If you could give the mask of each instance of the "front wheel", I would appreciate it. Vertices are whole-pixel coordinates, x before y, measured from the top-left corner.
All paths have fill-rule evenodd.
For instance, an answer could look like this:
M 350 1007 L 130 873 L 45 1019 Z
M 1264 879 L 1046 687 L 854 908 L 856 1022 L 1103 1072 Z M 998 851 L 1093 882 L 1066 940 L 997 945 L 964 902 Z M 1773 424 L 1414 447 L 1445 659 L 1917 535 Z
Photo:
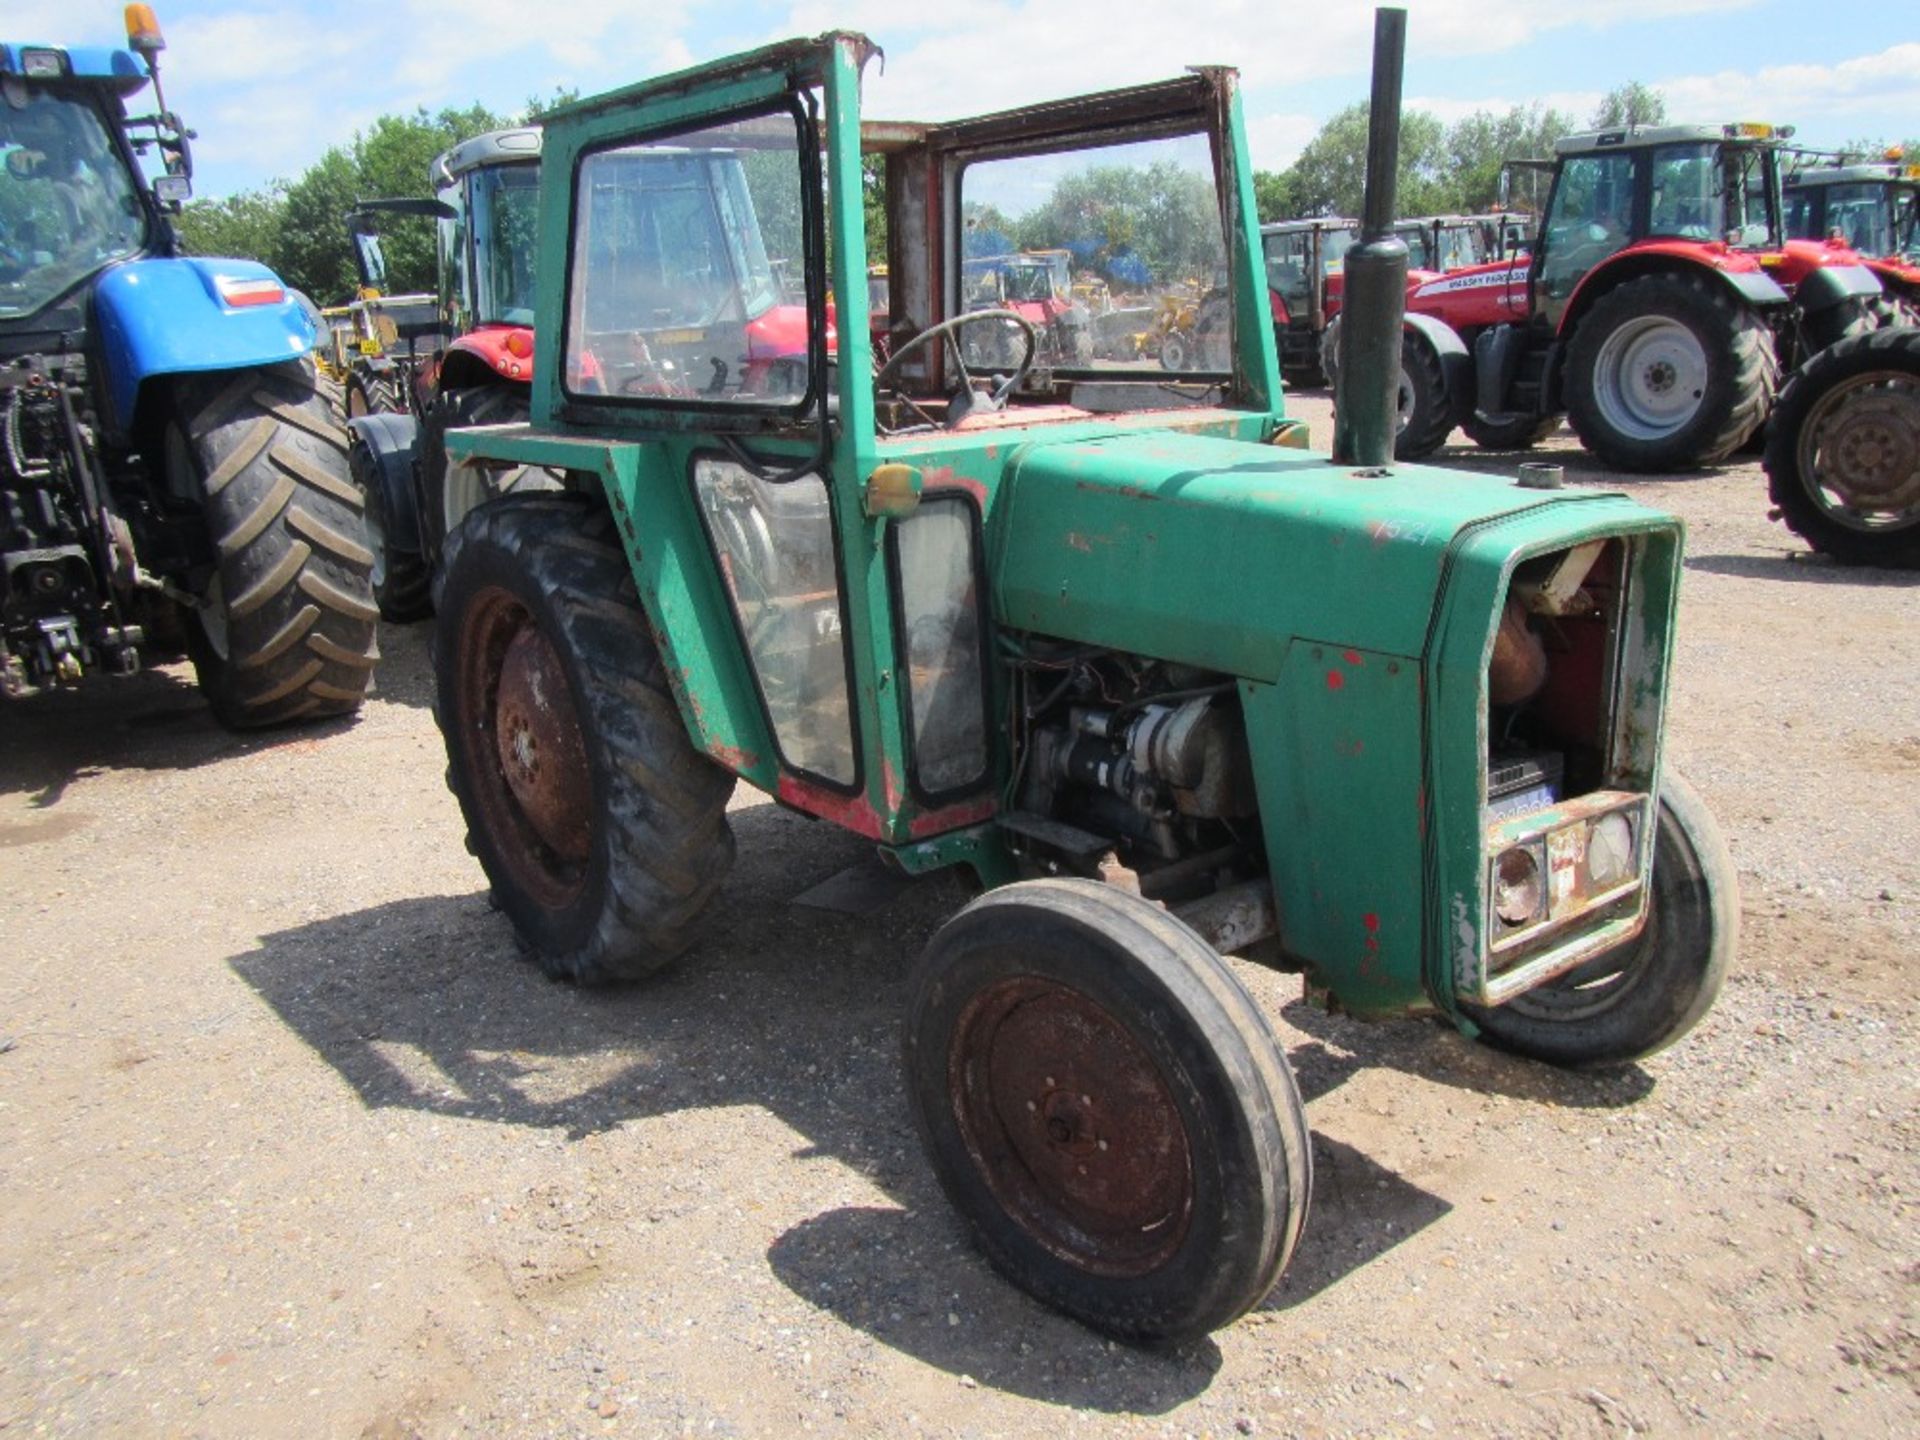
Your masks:
M 1397 400 L 1397 429 L 1394 453 L 1399 460 L 1419 460 L 1439 449 L 1453 429 L 1452 405 L 1441 360 L 1435 351 L 1412 333 L 1403 336 Z
M 495 898 L 540 966 L 556 977 L 595 984 L 645 975 L 686 951 L 735 854 L 725 810 L 735 777 L 695 749 L 685 728 L 609 511 L 583 497 L 534 495 L 504 499 L 474 512 L 449 539 L 435 634 L 436 716 L 449 752 L 447 779 L 466 820 L 469 844 L 492 885 Z
M 1886 329 L 1845 341 L 1815 356 L 1789 383 L 1773 420 L 1765 458 L 1771 496 L 1786 524 L 1817 550 L 1845 563 L 1920 570 L 1920 328 Z
M 165 429 L 163 465 L 173 493 L 198 496 L 213 559 L 188 625 L 187 640 L 202 690 L 223 725 L 244 729 L 353 712 L 363 703 L 376 661 L 376 610 L 369 578 L 374 558 L 366 536 L 361 494 L 350 477 L 341 434 L 307 362 L 293 363 L 185 381 L 176 393 L 176 411 Z
M 1462 1007 L 1493 1046 L 1572 1069 L 1621 1066 L 1671 1045 L 1691 1029 L 1714 1004 L 1737 946 L 1739 900 L 1734 864 L 1717 825 L 1697 791 L 1671 771 L 1663 777 L 1658 812 L 1649 914 L 1641 934 L 1626 944 L 1495 1008 Z
M 1716 463 L 1734 453 L 1765 420 L 1778 390 L 1778 364 L 1771 333 L 1761 318 L 1717 279 L 1669 270 L 1626 281 L 1600 297 L 1578 323 L 1569 346 L 1564 391 L 1569 420 L 1585 447 L 1612 467 L 1634 471 L 1675 471 Z
M 939 930 L 918 963 L 904 1038 L 905 1076 L 921 1134 L 939 1180 L 994 1266 L 1024 1290 L 1092 1327 L 1130 1341 L 1156 1343 L 1194 1338 L 1229 1323 L 1264 1299 L 1284 1269 L 1303 1225 L 1310 1189 L 1309 1133 L 1292 1073 L 1258 1009 L 1213 949 L 1188 927 L 1141 898 L 1086 880 L 1041 880 L 1010 885 L 975 900 Z
M 501 472 L 448 464 L 446 434 L 453 429 L 524 422 L 530 414 L 528 386 L 508 383 L 490 383 L 440 392 L 429 404 L 422 426 L 419 447 L 420 494 L 417 512 L 424 559 L 430 570 L 438 568 L 447 539 L 472 509 L 503 494 L 558 490 L 561 486 L 548 471 L 520 466 Z

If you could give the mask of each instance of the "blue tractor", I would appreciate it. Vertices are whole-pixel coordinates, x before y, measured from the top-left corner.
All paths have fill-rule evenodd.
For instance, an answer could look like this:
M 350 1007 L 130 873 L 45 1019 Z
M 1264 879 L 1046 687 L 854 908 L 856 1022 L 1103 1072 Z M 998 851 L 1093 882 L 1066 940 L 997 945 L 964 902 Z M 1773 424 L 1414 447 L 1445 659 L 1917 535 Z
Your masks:
M 171 220 L 190 192 L 190 131 L 164 106 L 156 60 L 164 42 L 148 5 L 127 7 L 129 49 L 0 44 L 0 692 L 14 698 L 97 671 L 132 674 L 144 649 L 186 649 L 217 718 L 238 729 L 347 712 L 359 707 L 372 679 L 376 617 L 362 499 L 349 474 L 344 433 L 311 362 L 315 326 L 300 298 L 257 261 L 182 256 Z M 129 114 L 128 100 L 152 83 L 153 114 Z M 160 173 L 149 179 L 140 158 L 156 151 Z

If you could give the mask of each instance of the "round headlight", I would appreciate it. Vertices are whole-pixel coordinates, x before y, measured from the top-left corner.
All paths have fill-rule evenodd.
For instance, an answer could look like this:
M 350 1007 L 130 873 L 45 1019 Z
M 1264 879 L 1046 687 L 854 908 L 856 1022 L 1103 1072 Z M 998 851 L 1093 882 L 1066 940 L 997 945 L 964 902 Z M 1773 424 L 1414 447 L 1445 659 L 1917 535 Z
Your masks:
M 1496 913 L 1505 924 L 1514 927 L 1525 925 L 1539 914 L 1544 896 L 1542 875 L 1539 863 L 1532 851 L 1524 847 L 1514 847 L 1502 853 L 1495 864 L 1494 906 Z
M 1587 866 L 1590 881 L 1596 890 L 1608 889 L 1623 882 L 1631 872 L 1633 861 L 1633 834 L 1631 822 L 1626 814 L 1615 812 L 1604 816 L 1595 822 L 1588 837 Z

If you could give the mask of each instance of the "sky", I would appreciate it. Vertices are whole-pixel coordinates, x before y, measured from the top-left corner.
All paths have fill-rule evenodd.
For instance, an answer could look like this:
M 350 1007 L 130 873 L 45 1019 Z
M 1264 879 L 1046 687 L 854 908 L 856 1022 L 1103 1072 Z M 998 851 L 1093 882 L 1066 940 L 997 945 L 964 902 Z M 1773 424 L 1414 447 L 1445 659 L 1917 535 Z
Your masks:
M 169 105 L 197 130 L 195 192 L 214 197 L 292 177 L 382 114 L 481 103 L 506 114 L 563 86 L 591 94 L 777 39 L 835 29 L 862 29 L 887 52 L 868 72 L 865 114 L 938 120 L 1165 77 L 1192 63 L 1239 66 L 1255 166 L 1283 169 L 1330 115 L 1367 95 L 1373 6 L 1352 0 L 1187 0 L 1151 6 L 1103 0 L 738 0 L 706 6 L 687 0 L 405 0 L 350 7 L 320 0 L 154 0 L 168 43 L 161 67 Z M 1826 147 L 1861 138 L 1920 137 L 1920 7 L 1907 0 L 1845 0 L 1814 8 L 1793 0 L 1409 0 L 1405 102 L 1451 122 L 1476 110 L 1542 102 L 1585 122 L 1604 93 L 1633 79 L 1663 91 L 1672 121 L 1764 120 L 1797 125 L 1799 142 Z M 123 44 L 120 4 L 97 0 L 5 0 L 0 39 L 68 44 Z

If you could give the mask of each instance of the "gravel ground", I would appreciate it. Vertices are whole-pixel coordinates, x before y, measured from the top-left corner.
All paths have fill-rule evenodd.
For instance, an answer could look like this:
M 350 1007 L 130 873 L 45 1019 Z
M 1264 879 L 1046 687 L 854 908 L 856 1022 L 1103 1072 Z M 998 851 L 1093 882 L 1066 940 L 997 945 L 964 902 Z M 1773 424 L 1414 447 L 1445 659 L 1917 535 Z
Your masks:
M 1920 900 L 1920 600 L 1911 578 L 1825 566 L 1768 523 L 1757 466 L 1626 487 L 1690 524 L 1672 753 L 1717 809 L 1743 874 L 1744 951 L 1717 1011 L 1679 1048 L 1610 1078 L 1572 1076 L 1501 1057 L 1424 1021 L 1364 1026 L 1309 1010 L 1296 979 L 1241 967 L 1294 1057 L 1315 1129 L 1315 1206 L 1294 1267 L 1263 1309 L 1209 1341 L 1167 1354 L 1118 1348 L 1025 1300 L 975 1257 L 919 1154 L 896 1074 L 903 966 L 960 898 L 950 881 L 929 882 L 864 920 L 793 906 L 790 898 L 861 858 L 859 843 L 744 793 L 734 802 L 741 857 L 697 956 L 641 988 L 588 995 L 545 981 L 522 960 L 465 850 L 429 713 L 424 629 L 389 628 L 378 696 L 354 723 L 246 740 L 216 730 L 180 667 L 0 711 L 0 1430 L 26 1434 L 480 1436 L 1728 1434 L 1841 1437 L 1919 1433 L 1913 974 Z M 1578 480 L 1611 481 L 1562 437 L 1549 444 Z M 1327 437 L 1325 400 L 1298 404 Z

